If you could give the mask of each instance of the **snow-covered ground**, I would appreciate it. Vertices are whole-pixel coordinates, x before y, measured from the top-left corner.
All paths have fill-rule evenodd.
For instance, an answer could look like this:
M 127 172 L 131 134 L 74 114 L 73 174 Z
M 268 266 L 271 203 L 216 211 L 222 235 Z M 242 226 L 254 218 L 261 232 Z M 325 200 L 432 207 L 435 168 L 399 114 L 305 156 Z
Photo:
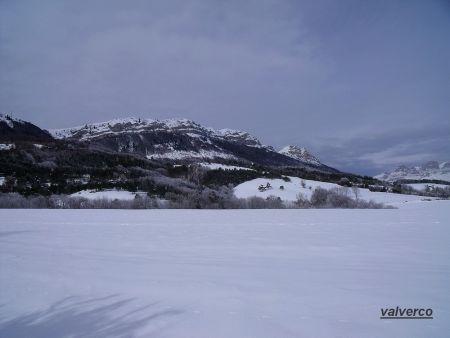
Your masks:
M 89 199 L 103 199 L 116 200 L 114 199 L 123 200 L 132 200 L 138 195 L 145 195 L 145 192 L 133 192 L 122 190 L 117 190 L 113 189 L 111 190 L 105 190 L 101 191 L 91 190 L 85 190 L 77 192 L 71 195 L 73 197 L 81 197 Z
M 427 188 L 431 189 L 436 188 L 446 188 L 450 187 L 450 185 L 441 184 L 429 183 L 413 183 L 411 184 L 407 184 L 407 186 L 409 186 L 417 190 L 422 191 L 426 190 Z
M 235 187 L 234 191 L 236 196 L 240 198 L 245 198 L 255 196 L 266 198 L 270 196 L 280 197 L 284 201 L 296 201 L 299 193 L 309 199 L 315 188 L 320 187 L 327 189 L 342 187 L 336 184 L 303 179 L 296 177 L 289 177 L 291 181 L 287 182 L 281 179 L 276 179 L 258 178 L 243 183 Z M 380 192 L 373 192 L 366 189 L 358 189 L 358 197 L 367 201 L 372 200 L 376 202 L 383 203 L 394 206 L 400 206 L 410 202 L 418 202 L 429 198 L 421 196 L 397 194 Z M 272 188 L 264 191 L 259 191 L 258 188 L 261 185 L 265 186 L 269 182 Z M 355 198 L 353 190 L 349 187 L 349 196 Z M 304 187 L 302 184 L 304 181 Z
M 253 170 L 253 169 L 245 167 L 230 165 L 223 164 L 219 163 L 208 163 L 204 162 L 198 164 L 209 169 L 214 170 L 220 169 L 225 170 Z
M 399 209 L 365 210 L 127 210 L 0 210 L 0 337 L 218 337 L 447 337 L 450 330 L 450 201 L 434 201 L 408 204 Z M 380 308 L 397 306 L 433 308 L 433 320 L 380 320 Z

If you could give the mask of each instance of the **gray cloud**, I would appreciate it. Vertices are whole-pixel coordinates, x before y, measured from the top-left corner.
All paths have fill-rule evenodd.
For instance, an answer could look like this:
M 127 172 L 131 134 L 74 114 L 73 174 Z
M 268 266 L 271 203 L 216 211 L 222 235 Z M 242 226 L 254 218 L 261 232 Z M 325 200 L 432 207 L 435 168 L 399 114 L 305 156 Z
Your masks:
M 248 130 L 267 143 L 280 147 L 289 143 L 309 146 L 326 163 L 361 173 L 371 173 L 388 165 L 431 158 L 448 159 L 450 89 L 450 46 L 447 41 L 450 31 L 450 8 L 445 1 L 380 1 L 374 2 L 348 1 L 194 1 L 92 1 L 45 0 L 41 1 L 0 1 L 0 111 L 14 111 L 18 116 L 48 128 L 64 127 L 129 115 L 155 118 L 186 117 L 213 127 L 228 127 Z
M 392 130 L 369 134 L 363 133 L 348 138 L 344 140 L 341 138 L 330 138 L 322 140 L 321 143 L 316 143 L 315 146 L 324 157 L 328 159 L 330 164 L 349 172 L 359 172 L 370 175 L 376 174 L 400 164 L 410 165 L 436 159 L 446 160 L 450 160 L 450 124 L 443 121 L 442 125 L 417 129 L 402 129 Z

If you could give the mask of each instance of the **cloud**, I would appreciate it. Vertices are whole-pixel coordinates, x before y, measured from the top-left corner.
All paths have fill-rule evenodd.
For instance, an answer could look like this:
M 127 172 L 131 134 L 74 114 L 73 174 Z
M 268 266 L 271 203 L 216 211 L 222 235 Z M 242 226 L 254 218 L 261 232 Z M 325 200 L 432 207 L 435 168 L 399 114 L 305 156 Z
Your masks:
M 450 125 L 444 122 L 439 126 L 429 126 L 418 129 L 409 129 L 405 128 L 397 130 L 392 130 L 371 134 L 361 134 L 345 139 L 328 139 L 322 140 L 322 143 L 317 143 L 316 147 L 322 156 L 329 159 L 329 164 L 350 172 L 355 172 L 364 174 L 373 175 L 402 164 L 413 164 L 422 163 L 429 160 L 450 161 Z
M 143 1 L 94 0 L 87 2 L 60 0 L 4 1 L 0 4 L 0 111 L 14 112 L 20 117 L 47 128 L 66 127 L 128 115 L 155 118 L 182 116 L 212 127 L 243 129 L 253 133 L 265 143 L 279 147 L 289 144 L 306 145 L 319 154 L 323 162 L 358 171 L 370 172 L 382 168 L 382 162 L 393 163 L 396 158 L 410 161 L 424 157 L 446 155 L 437 145 L 448 141 L 442 132 L 435 142 L 424 143 L 420 152 L 410 153 L 417 136 L 409 130 L 431 133 L 449 117 L 450 46 L 447 42 L 450 30 L 449 7 L 440 1 L 373 2 L 321 0 L 281 1 L 276 0 L 220 1 L 183 0 Z

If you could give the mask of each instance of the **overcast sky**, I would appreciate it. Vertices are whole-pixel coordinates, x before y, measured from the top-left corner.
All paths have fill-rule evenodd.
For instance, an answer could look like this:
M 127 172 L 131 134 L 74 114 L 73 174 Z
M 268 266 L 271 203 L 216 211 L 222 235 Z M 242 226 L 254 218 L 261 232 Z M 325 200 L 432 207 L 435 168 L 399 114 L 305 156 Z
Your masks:
M 290 144 L 306 146 L 325 163 L 340 169 L 366 174 L 374 174 L 398 164 L 410 164 L 433 159 L 450 161 L 450 1 L 444 0 L 359 0 L 323 0 L 295 1 L 271 0 L 239 1 L 190 0 L 132 1 L 0 0 L 0 111 L 7 112 L 45 128 L 60 128 L 128 116 L 152 118 L 186 117 L 206 126 L 247 130 L 275 148 Z

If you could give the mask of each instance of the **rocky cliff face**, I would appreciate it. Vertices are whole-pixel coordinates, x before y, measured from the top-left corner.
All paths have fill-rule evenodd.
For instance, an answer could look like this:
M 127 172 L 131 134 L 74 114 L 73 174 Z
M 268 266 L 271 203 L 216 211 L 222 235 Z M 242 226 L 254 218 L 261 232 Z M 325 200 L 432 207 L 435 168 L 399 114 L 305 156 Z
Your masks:
M 292 145 L 288 145 L 280 150 L 279 153 L 287 156 L 302 162 L 310 164 L 319 166 L 322 165 L 318 158 L 313 155 L 305 148 Z
M 303 156 L 298 158 L 274 151 L 272 147 L 263 145 L 257 138 L 244 131 L 225 129 L 217 130 L 205 127 L 190 120 L 182 119 L 157 120 L 133 118 L 127 118 L 92 124 L 79 127 L 50 131 L 55 138 L 84 142 L 93 148 L 108 151 L 141 155 L 149 159 L 184 160 L 235 160 L 274 166 L 300 166 L 318 170 L 331 171 L 336 171 L 320 163 L 315 157 L 304 151 Z

